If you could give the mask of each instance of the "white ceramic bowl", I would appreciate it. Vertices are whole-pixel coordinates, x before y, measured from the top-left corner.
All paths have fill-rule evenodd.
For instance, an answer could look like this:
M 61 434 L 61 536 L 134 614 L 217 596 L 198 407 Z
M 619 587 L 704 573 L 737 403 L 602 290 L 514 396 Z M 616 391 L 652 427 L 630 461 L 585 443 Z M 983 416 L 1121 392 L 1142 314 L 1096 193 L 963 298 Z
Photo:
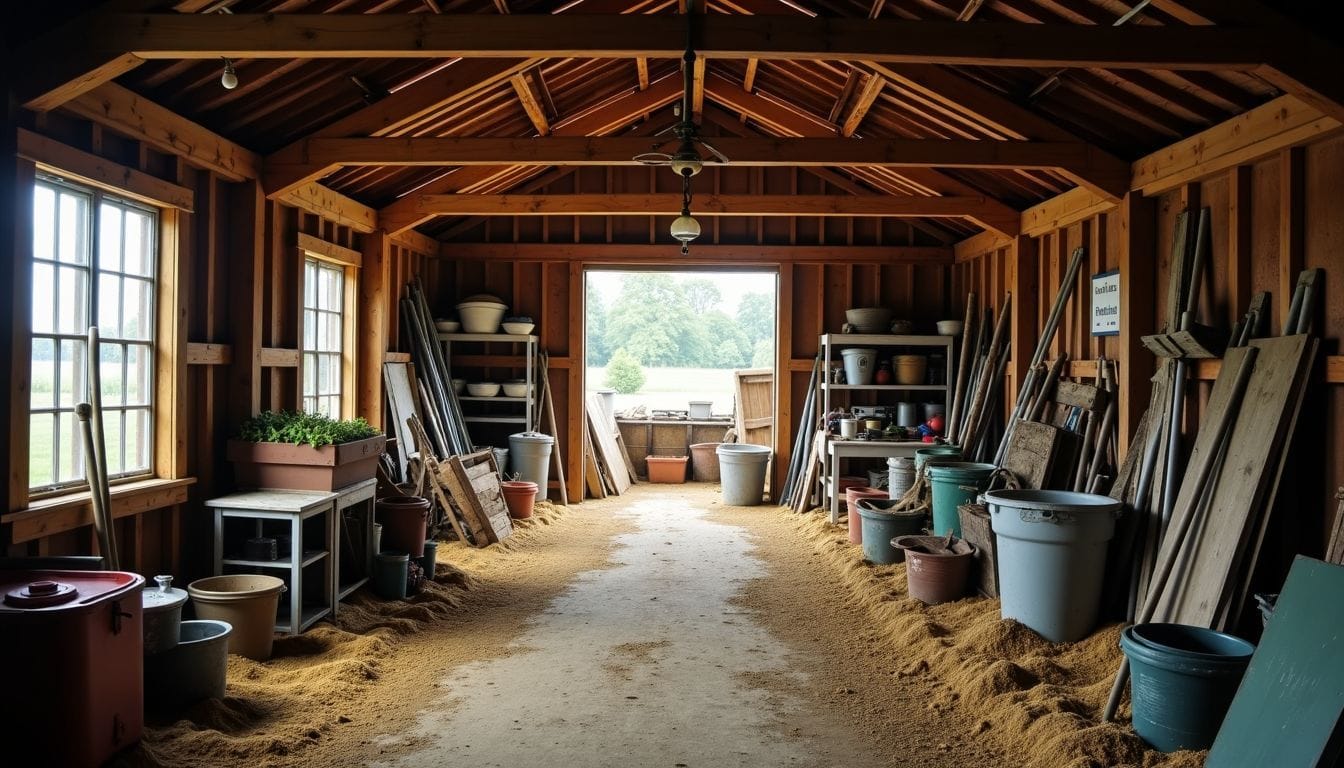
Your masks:
M 936 327 L 938 335 L 951 336 L 957 336 L 962 334 L 964 323 L 962 320 L 945 320 L 936 322 Z
M 460 395 L 464 390 L 466 386 L 466 380 L 462 378 L 452 378 L 450 381 L 454 393 Z
M 462 330 L 468 333 L 496 333 L 505 314 L 507 309 L 506 305 L 493 297 L 484 295 L 476 295 L 468 298 L 456 306 L 461 322 Z
M 891 309 L 880 307 L 861 307 L 846 310 L 846 321 L 853 326 L 858 333 L 872 333 L 877 334 L 886 333 L 893 314 Z
M 530 334 L 535 327 L 535 323 L 525 322 L 502 322 L 502 329 L 506 334 L 515 335 L 525 335 Z
M 521 380 L 505 382 L 502 386 L 503 394 L 509 397 L 526 397 L 528 386 L 526 382 Z
M 500 384 L 492 382 L 473 382 L 466 385 L 467 390 L 470 395 L 474 397 L 493 397 L 498 395 L 501 388 Z
M 434 325 L 439 332 L 450 333 L 457 332 L 460 328 L 460 324 L 457 320 L 437 320 Z

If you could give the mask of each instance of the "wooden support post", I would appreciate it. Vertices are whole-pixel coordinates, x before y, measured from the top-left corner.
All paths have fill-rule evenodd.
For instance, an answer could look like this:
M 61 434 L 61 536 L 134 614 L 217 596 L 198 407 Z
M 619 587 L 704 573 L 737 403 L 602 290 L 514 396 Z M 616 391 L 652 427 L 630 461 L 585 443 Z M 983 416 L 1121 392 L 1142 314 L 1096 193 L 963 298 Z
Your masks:
M 1039 290 L 1038 281 L 1039 269 L 1036 242 L 1032 237 L 1018 236 L 1012 240 L 1007 250 L 1006 275 L 1006 290 L 1015 297 L 1011 309 L 1010 323 L 1011 337 L 1011 360 L 1009 365 L 1010 389 L 1005 392 L 1004 402 L 1009 403 L 1015 402 L 1031 362 L 1031 352 L 1037 345 L 1039 329 L 1036 321 L 1039 301 Z
M 382 367 L 385 353 L 389 350 L 389 334 L 392 323 L 397 316 L 397 291 L 391 280 L 391 242 L 386 232 L 381 230 L 365 236 L 362 251 L 362 266 L 358 282 L 357 325 L 360 329 L 356 351 L 357 404 L 355 412 L 377 428 L 384 429 L 383 386 Z
M 1142 345 L 1141 336 L 1155 332 L 1157 311 L 1153 297 L 1156 284 L 1155 221 L 1156 210 L 1153 201 L 1131 191 L 1122 201 L 1118 209 L 1119 223 L 1118 261 L 1120 274 L 1121 308 L 1118 363 L 1120 388 L 1119 423 L 1120 450 L 1123 455 L 1128 449 L 1129 442 L 1147 408 L 1151 394 L 1151 378 L 1155 371 L 1153 355 Z
M 567 478 L 569 485 L 568 493 L 572 504 L 584 499 L 585 457 L 585 442 L 583 438 L 587 431 L 584 382 L 586 356 L 584 346 L 585 290 L 585 276 L 582 262 L 575 261 L 568 264 L 570 317 L 567 355 L 569 359 L 566 411 L 567 429 Z
M 1229 227 L 1226 265 L 1228 290 L 1227 317 L 1218 319 L 1230 326 L 1239 321 L 1248 308 L 1251 294 L 1252 223 L 1253 219 L 1252 202 L 1252 168 L 1247 165 L 1238 165 L 1228 171 L 1229 205 L 1228 223 Z
M 1305 150 L 1301 147 L 1293 147 L 1280 152 L 1280 186 L 1278 295 L 1275 302 L 1282 309 L 1282 314 L 1286 315 L 1299 275 L 1304 267 L 1305 217 Z M 1283 333 L 1281 321 L 1278 333 Z
M 790 368 L 793 343 L 793 324 L 788 312 L 793 305 L 793 266 L 784 264 L 778 273 L 775 327 L 776 362 L 775 367 L 775 395 L 776 405 L 774 439 L 777 453 L 774 468 L 775 476 L 769 484 L 774 502 L 778 503 L 784 484 L 784 477 L 792 461 L 792 448 L 795 440 L 794 429 L 799 428 L 793 408 L 793 373 Z
M 31 301 L 32 193 L 35 168 L 32 162 L 17 159 L 17 114 L 9 95 L 8 74 L 0 74 L 0 160 L 0 283 L 6 286 L 11 298 L 11 310 L 0 313 L 0 359 L 10 364 L 10 375 L 0 378 L 0 393 L 9 405 L 0 410 L 0 426 L 7 438 L 0 442 L 0 450 L 5 460 L 6 472 L 3 480 L 8 511 L 27 504 L 28 474 L 28 416 L 31 349 L 27 337 L 32 315 Z M 0 546 L 0 556 L 6 553 Z
M 228 259 L 233 269 L 230 281 L 230 295 L 232 330 L 232 361 L 229 414 L 231 423 L 236 424 L 261 411 L 261 377 L 262 321 L 265 254 L 265 218 L 266 200 L 260 184 L 254 181 L 237 185 L 232 189 L 230 219 L 234 234 Z

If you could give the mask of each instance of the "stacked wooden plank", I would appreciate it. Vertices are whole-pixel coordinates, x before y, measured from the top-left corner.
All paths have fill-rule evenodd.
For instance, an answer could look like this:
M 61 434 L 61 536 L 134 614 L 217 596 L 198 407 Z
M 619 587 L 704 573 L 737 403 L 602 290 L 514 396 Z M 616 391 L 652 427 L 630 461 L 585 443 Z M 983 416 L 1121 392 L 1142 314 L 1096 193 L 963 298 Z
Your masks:
M 585 436 L 585 463 L 586 483 L 591 496 L 602 499 L 608 495 L 622 495 L 636 482 L 632 463 L 625 449 L 613 414 L 609 413 L 596 393 L 588 393 L 586 400 L 586 409 L 588 426 Z
M 1135 622 L 1166 621 L 1224 629 L 1235 627 L 1246 605 L 1252 577 L 1275 504 L 1279 482 L 1296 428 L 1318 342 L 1305 332 L 1312 309 L 1309 295 L 1295 296 L 1284 327 L 1292 336 L 1251 340 L 1226 352 L 1178 491 L 1170 501 L 1172 511 L 1164 530 L 1150 510 L 1146 522 L 1159 533 L 1146 537 L 1158 544 L 1143 557 L 1154 562 L 1141 604 L 1133 616 Z M 1105 714 L 1108 720 L 1118 706 L 1128 669 L 1122 664 Z M 1151 477 L 1152 456 L 1146 456 L 1138 475 Z M 1157 441 L 1150 434 L 1144 442 L 1151 448 Z

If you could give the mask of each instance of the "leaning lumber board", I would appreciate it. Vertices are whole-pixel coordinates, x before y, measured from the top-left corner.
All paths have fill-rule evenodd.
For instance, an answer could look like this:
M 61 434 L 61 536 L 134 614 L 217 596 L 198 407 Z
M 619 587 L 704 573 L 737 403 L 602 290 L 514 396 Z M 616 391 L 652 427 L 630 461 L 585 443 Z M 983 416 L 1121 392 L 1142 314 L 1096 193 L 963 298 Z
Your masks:
M 1273 458 L 1284 448 L 1286 426 L 1299 374 L 1315 345 L 1306 335 L 1255 340 L 1249 346 L 1259 351 L 1241 405 L 1228 438 L 1223 470 L 1209 481 L 1215 483 L 1208 509 L 1199 528 L 1190 528 L 1182 554 L 1153 615 L 1164 620 L 1209 627 L 1217 622 L 1220 607 L 1237 568 L 1248 532 L 1263 503 Z M 1205 424 L 1213 420 L 1227 401 L 1219 401 L 1220 385 L 1228 378 L 1220 373 L 1206 410 Z M 1187 509 L 1203 490 L 1182 483 L 1175 509 Z M 1203 439 L 1207 429 L 1200 430 L 1188 465 L 1197 466 L 1200 451 L 1215 450 Z M 1228 350 L 1222 370 L 1230 372 L 1248 348 Z M 1164 553 L 1170 542 L 1163 542 Z
M 631 486 L 630 476 L 627 471 L 625 460 L 620 455 L 621 449 L 614 439 L 606 412 L 596 394 L 590 393 L 586 400 L 588 419 L 596 452 L 605 466 L 609 478 L 612 482 L 616 495 L 624 494 Z
M 583 462 L 585 474 L 585 483 L 590 497 L 597 499 L 606 498 L 607 494 L 598 468 L 590 434 L 591 430 L 584 428 L 582 432 L 583 454 Z
M 1045 488 L 1058 448 L 1061 430 L 1051 425 L 1027 421 L 1019 421 L 1014 430 L 1003 458 L 1002 468 L 1010 472 L 1023 489 L 1038 490 Z
M 1109 396 L 1105 390 L 1096 386 L 1068 381 L 1059 381 L 1056 385 L 1053 401 L 1063 405 L 1079 407 L 1092 412 L 1101 412 L 1105 408 Z
M 1334 519 L 1331 536 L 1327 543 L 1326 558 L 1328 562 L 1344 565 L 1344 487 L 1340 487 L 1337 491 L 1336 498 L 1340 502 Z

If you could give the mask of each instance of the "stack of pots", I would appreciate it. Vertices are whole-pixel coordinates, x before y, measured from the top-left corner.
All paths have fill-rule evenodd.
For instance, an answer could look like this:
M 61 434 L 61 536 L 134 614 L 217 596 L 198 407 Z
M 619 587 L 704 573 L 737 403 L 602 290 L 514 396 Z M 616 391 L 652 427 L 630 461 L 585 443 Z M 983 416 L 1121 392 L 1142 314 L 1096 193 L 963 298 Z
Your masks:
M 224 697 L 226 683 L 228 643 L 233 627 L 227 622 L 205 618 L 183 621 L 182 613 L 189 596 L 187 591 L 171 587 L 172 577 L 168 575 L 155 576 L 156 585 L 142 589 L 145 706 L 149 711 L 172 712 L 204 699 Z
M 494 296 L 485 294 L 478 294 L 466 298 L 456 306 L 464 333 L 477 333 L 490 334 L 498 332 L 508 306 Z
M 538 492 L 538 483 L 522 480 L 501 482 L 501 490 L 511 518 L 518 520 L 531 518 Z

